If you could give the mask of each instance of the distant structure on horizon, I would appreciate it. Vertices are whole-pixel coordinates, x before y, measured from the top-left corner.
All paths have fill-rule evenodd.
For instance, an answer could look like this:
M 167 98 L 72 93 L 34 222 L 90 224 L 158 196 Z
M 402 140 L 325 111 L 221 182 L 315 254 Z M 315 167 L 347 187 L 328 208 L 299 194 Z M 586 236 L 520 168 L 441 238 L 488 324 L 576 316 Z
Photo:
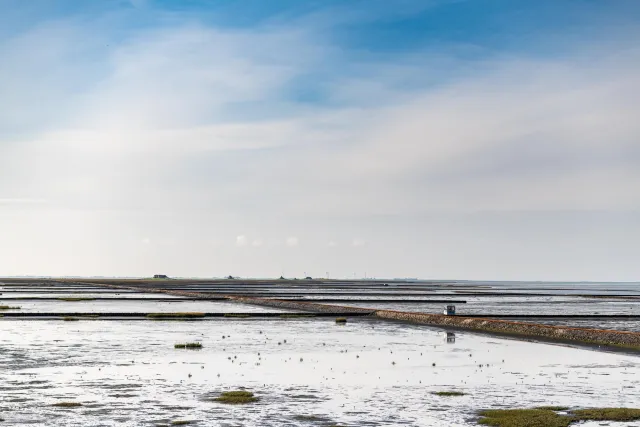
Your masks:
M 168 279 L 168 276 L 164 274 L 156 274 L 152 277 L 155 279 Z

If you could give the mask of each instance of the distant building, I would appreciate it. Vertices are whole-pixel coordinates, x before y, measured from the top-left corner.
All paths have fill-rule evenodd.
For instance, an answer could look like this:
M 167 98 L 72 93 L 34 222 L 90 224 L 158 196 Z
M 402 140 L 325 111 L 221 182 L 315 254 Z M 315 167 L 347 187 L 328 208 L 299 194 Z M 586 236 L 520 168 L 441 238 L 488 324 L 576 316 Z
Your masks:
M 156 274 L 152 277 L 155 279 L 168 279 L 168 276 L 164 274 Z
M 454 305 L 447 305 L 444 309 L 444 315 L 453 316 L 457 315 L 456 314 L 456 309 Z

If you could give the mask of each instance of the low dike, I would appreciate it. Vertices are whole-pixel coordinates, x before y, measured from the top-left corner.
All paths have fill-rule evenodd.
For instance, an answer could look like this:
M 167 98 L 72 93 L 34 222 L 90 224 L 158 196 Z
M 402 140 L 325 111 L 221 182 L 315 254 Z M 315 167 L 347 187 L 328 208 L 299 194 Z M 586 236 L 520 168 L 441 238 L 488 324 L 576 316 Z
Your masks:
M 225 298 L 231 301 L 247 304 L 320 313 L 342 313 L 349 312 L 365 314 L 382 319 L 473 331 L 524 338 L 540 339 L 621 349 L 628 351 L 640 353 L 640 333 L 623 331 L 557 326 L 483 318 L 409 312 L 350 307 L 328 304 L 321 304 L 305 301 L 288 301 L 275 299 L 243 296 L 224 295 Z M 136 292 L 157 293 L 201 299 L 212 299 L 211 295 L 197 292 L 181 291 L 145 287 L 92 283 L 96 285 L 116 289 L 131 290 Z M 221 294 L 214 297 L 220 298 Z
M 580 343 L 597 346 L 616 347 L 640 353 L 640 333 L 634 332 L 546 325 L 526 322 L 518 322 L 485 318 L 472 318 L 460 316 L 453 316 L 385 310 L 378 310 L 373 313 L 378 318 L 460 329 L 507 335 L 534 338 L 539 338 L 549 340 Z

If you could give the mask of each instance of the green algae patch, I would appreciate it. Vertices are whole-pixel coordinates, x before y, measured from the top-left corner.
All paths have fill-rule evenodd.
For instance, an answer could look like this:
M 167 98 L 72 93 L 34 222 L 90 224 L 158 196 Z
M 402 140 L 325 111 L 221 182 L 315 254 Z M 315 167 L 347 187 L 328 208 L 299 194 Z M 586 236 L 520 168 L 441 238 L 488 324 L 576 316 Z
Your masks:
M 316 317 L 316 315 L 315 314 L 295 313 L 287 313 L 279 315 L 280 318 L 301 318 Z
M 248 314 L 240 313 L 226 313 L 225 312 L 224 317 L 239 318 L 247 318 L 252 317 Z
M 572 417 L 560 415 L 553 411 L 541 409 L 511 409 L 501 410 L 489 410 L 481 411 L 480 414 L 483 418 L 479 419 L 479 424 L 484 425 L 500 427 L 567 427 L 572 423 L 573 419 Z
M 312 422 L 320 422 L 327 421 L 327 418 L 325 417 L 314 415 L 296 415 L 292 418 L 299 421 Z
M 187 343 L 178 343 L 174 345 L 174 348 L 179 349 L 199 349 L 203 348 L 202 343 L 196 342 L 189 342 Z
M 572 415 L 579 420 L 604 421 L 631 421 L 640 420 L 640 409 L 622 408 L 597 408 L 593 409 L 581 409 L 572 411 Z
M 65 316 L 60 318 L 64 321 L 78 321 L 82 319 L 83 320 L 95 320 L 99 318 L 100 316 L 96 314 L 97 315 L 93 315 L 73 316 Z
M 176 421 L 172 421 L 171 424 L 172 426 L 187 425 L 193 424 L 196 421 L 190 420 L 174 420 Z
M 155 320 L 187 320 L 204 318 L 206 314 L 199 312 L 176 312 L 174 313 L 150 313 L 146 315 L 147 318 Z
M 52 404 L 52 406 L 56 407 L 67 408 L 74 408 L 83 406 L 82 403 L 76 402 L 60 402 Z
M 243 404 L 252 403 L 258 401 L 258 398 L 254 396 L 253 392 L 245 391 L 230 391 L 228 392 L 224 392 L 218 397 L 212 400 L 218 402 L 228 404 Z
M 67 301 L 75 302 L 80 301 L 91 301 L 95 300 L 95 298 L 87 297 L 60 297 L 56 300 Z
M 567 414 L 558 414 L 557 411 L 563 411 L 567 409 L 566 407 L 556 406 L 548 406 L 531 409 L 509 409 L 485 410 L 480 412 L 481 419 L 478 422 L 478 424 L 499 427 L 566 427 L 584 421 L 631 421 L 640 420 L 640 409 L 622 408 L 596 408 L 575 410 L 571 411 Z
M 0 305 L 0 310 L 18 310 L 22 308 L 20 306 L 16 306 Z
M 340 318 L 336 318 L 335 321 L 338 324 L 346 324 L 347 322 L 347 318 L 343 317 L 338 317 Z
M 466 395 L 466 393 L 458 391 L 438 391 L 436 392 L 432 392 L 431 394 L 439 396 L 449 397 L 462 396 Z

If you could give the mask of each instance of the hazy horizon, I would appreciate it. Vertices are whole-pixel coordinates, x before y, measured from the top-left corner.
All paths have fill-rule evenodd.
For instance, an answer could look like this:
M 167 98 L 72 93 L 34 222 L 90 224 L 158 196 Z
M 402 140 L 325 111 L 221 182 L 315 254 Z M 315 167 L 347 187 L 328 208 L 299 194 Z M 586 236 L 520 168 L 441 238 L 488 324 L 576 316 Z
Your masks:
M 632 1 L 587 2 L 578 0 L 525 2 L 480 0 L 254 1 L 105 0 L 101 2 L 0 0 L 0 253 L 0 276 L 112 276 L 145 277 L 158 273 L 184 277 L 324 277 L 403 277 L 484 280 L 631 282 L 640 280 L 640 73 L 640 3 Z

